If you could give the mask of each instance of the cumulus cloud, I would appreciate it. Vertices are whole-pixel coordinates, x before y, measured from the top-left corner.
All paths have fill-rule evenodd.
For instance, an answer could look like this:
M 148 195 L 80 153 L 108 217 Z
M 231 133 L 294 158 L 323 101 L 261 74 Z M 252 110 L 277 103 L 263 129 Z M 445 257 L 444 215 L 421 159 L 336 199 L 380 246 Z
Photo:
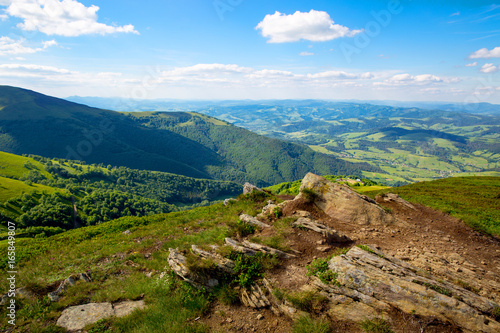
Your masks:
M 363 31 L 361 30 L 352 30 L 347 27 L 335 23 L 327 12 L 312 10 L 309 12 L 296 12 L 290 15 L 283 14 L 277 11 L 273 15 L 268 14 L 264 18 L 256 27 L 257 30 L 260 30 L 263 37 L 268 38 L 268 43 L 277 43 L 296 42 L 302 40 L 317 42 L 322 42 L 344 37 L 352 37 Z
M 493 58 L 500 58 L 500 47 L 496 47 L 491 50 L 486 49 L 488 48 L 483 48 L 476 51 L 469 56 L 470 59 L 475 59 L 480 58 L 484 59 Z
M 500 70 L 500 66 L 498 67 L 496 66 L 492 63 L 487 63 L 483 65 L 480 70 L 483 73 L 494 73 Z
M 52 46 L 56 46 L 58 45 L 57 41 L 53 40 L 49 40 L 51 41 L 44 41 L 43 44 L 43 49 L 48 48 Z
M 471 63 L 464 65 L 467 67 L 474 67 L 478 65 L 478 63 L 476 62 Z
M 24 20 L 17 27 L 27 31 L 39 31 L 48 35 L 57 35 L 71 37 L 92 34 L 98 34 L 103 35 L 115 33 L 138 33 L 135 29 L 133 25 L 116 26 L 112 26 L 97 22 L 97 12 L 100 7 L 93 5 L 87 7 L 81 3 L 75 0 L 12 0 L 5 12 L 8 15 Z
M 407 73 L 403 73 L 405 74 L 398 74 L 393 76 L 386 80 L 388 82 L 398 83 L 405 84 L 422 84 L 435 83 L 444 82 L 442 81 L 444 80 L 437 76 L 429 74 L 425 74 L 419 75 L 414 76 Z
M 43 43 L 43 48 L 33 48 L 25 45 L 26 40 L 21 38 L 22 39 L 15 40 L 9 37 L 0 37 L 0 56 L 7 55 L 11 55 L 26 54 L 35 53 L 52 46 L 57 45 L 57 42 L 53 40 L 49 41 Z
M 162 97 L 181 98 L 353 98 L 373 99 L 378 98 L 395 98 L 402 95 L 420 98 L 424 98 L 430 93 L 440 91 L 443 98 L 468 93 L 452 89 L 461 87 L 454 84 L 459 79 L 428 74 L 418 75 L 391 71 L 361 72 L 337 69 L 309 72 L 268 68 L 255 68 L 232 64 L 198 64 L 189 66 L 170 68 L 154 68 L 146 78 L 140 75 L 133 76 L 116 72 L 83 72 L 39 64 L 0 64 L 0 80 L 6 84 L 21 86 L 55 95 L 73 95 L 74 91 L 91 96 L 111 94 L 128 96 L 132 94 L 136 98 L 158 98 Z

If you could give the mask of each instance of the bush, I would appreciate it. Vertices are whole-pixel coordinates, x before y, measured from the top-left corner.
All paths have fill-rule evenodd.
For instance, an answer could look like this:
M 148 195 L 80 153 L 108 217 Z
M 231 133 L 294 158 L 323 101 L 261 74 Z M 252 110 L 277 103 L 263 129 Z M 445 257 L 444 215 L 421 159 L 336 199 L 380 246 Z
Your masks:
M 235 265 L 234 271 L 237 273 L 236 281 L 241 287 L 247 288 L 254 284 L 257 280 L 263 277 L 264 270 L 273 268 L 278 262 L 277 257 L 272 255 L 259 252 L 252 256 L 245 255 L 241 253 L 234 252 L 228 257 L 234 261 Z
M 319 278 L 323 283 L 327 284 L 331 284 L 340 285 L 340 283 L 336 280 L 338 273 L 331 271 L 328 266 L 328 262 L 332 257 L 344 254 L 350 249 L 347 248 L 340 248 L 335 251 L 332 255 L 326 258 L 318 258 L 312 261 L 311 264 L 306 266 L 308 276 L 315 276 Z

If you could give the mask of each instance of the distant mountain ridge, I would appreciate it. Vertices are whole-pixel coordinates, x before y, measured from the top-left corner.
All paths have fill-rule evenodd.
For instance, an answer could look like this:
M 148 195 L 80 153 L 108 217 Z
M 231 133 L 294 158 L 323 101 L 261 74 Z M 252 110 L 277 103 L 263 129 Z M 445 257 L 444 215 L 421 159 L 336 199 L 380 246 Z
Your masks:
M 362 104 L 376 106 L 383 106 L 397 108 L 417 108 L 425 110 L 434 110 L 454 112 L 460 112 L 487 115 L 500 115 L 500 104 L 493 104 L 484 102 L 480 103 L 433 102 L 411 101 L 377 100 L 313 100 L 309 99 L 301 100 L 230 100 L 210 101 L 196 100 L 160 99 L 139 100 L 120 98 L 69 96 L 66 100 L 95 107 L 110 109 L 118 111 L 198 111 L 211 108 L 216 106 L 231 107 L 244 107 L 262 105 L 272 105 L 292 107 L 328 107 L 351 104 L 356 105 Z
M 0 150 L 16 154 L 31 154 L 85 161 L 89 163 L 101 163 L 138 169 L 163 171 L 198 178 L 230 180 L 240 182 L 249 181 L 261 186 L 298 179 L 311 171 L 323 174 L 357 174 L 362 170 L 375 172 L 380 169 L 365 163 L 352 163 L 315 152 L 308 147 L 262 136 L 211 117 L 195 113 L 124 113 L 94 108 L 44 95 L 24 89 L 0 85 Z

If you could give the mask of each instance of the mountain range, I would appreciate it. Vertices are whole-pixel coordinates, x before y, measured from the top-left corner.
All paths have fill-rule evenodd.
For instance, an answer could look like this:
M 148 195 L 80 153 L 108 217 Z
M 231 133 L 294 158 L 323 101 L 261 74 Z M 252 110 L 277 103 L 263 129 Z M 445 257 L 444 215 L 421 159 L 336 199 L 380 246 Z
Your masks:
M 198 178 L 229 180 L 241 183 L 248 181 L 261 186 L 299 179 L 310 171 L 322 174 L 358 174 L 362 171 L 381 171 L 377 167 L 364 163 L 353 163 L 313 151 L 309 147 L 259 135 L 224 121 L 193 112 L 118 112 L 90 107 L 15 87 L 0 86 L 0 150 L 15 154 L 29 154 L 121 166 L 137 169 L 161 171 Z

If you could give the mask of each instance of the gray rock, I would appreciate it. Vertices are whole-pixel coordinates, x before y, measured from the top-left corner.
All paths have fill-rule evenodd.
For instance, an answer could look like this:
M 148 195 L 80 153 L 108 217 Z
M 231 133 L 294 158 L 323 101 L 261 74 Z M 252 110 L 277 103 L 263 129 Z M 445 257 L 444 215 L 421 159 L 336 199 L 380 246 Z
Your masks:
M 311 283 L 320 290 L 327 293 L 332 303 L 337 305 L 332 312 L 343 313 L 347 308 L 352 317 L 360 317 L 365 313 L 374 312 L 365 310 L 367 305 L 377 311 L 386 312 L 392 307 L 407 313 L 414 313 L 421 316 L 431 316 L 443 322 L 452 322 L 465 330 L 490 333 L 500 332 L 500 323 L 486 316 L 499 306 L 494 302 L 446 281 L 438 279 L 429 274 L 424 273 L 416 267 L 381 252 L 374 247 L 370 247 L 368 252 L 357 247 L 353 247 L 347 254 L 332 258 L 329 262 L 329 269 L 336 273 L 336 283 L 326 285 L 316 278 L 311 279 Z
M 113 305 L 109 302 L 101 303 L 91 303 L 83 305 L 74 306 L 66 308 L 58 319 L 57 321 L 57 325 L 70 331 L 81 330 L 87 325 L 95 323 L 102 319 L 115 316 L 118 317 L 123 317 L 129 315 L 135 310 L 146 308 L 143 300 L 138 301 L 124 301 Z
M 140 301 L 124 301 L 113 305 L 114 312 L 114 316 L 118 317 L 122 317 L 126 316 L 130 314 L 134 311 L 138 309 L 142 309 L 145 308 L 145 304 L 143 300 L 138 300 Z
M 62 281 L 58 288 L 54 291 L 49 293 L 48 296 L 51 301 L 54 302 L 59 300 L 61 294 L 65 291 L 68 286 L 73 286 L 78 280 L 82 280 L 86 282 L 90 282 L 92 281 L 90 272 L 85 272 L 87 273 L 82 273 L 75 275 L 70 276 L 66 279 Z
M 73 306 L 68 308 L 63 311 L 62 314 L 57 321 L 57 325 L 62 327 L 68 330 L 79 330 L 83 329 L 86 325 L 94 323 L 102 319 L 114 316 L 115 313 L 111 303 L 90 303 L 85 305 Z
M 371 199 L 365 196 L 360 195 L 346 185 L 341 185 L 330 182 L 324 178 L 308 172 L 302 181 L 300 189 L 301 193 L 294 200 L 304 199 L 306 195 L 302 191 L 307 188 L 317 194 L 313 199 L 315 204 L 328 215 L 343 222 L 361 225 L 390 225 L 395 223 L 395 218 L 391 215 L 387 213 Z
M 323 235 L 328 243 L 344 243 L 351 242 L 350 238 L 335 230 L 310 218 L 300 217 L 292 225 L 304 227 L 319 233 Z
M 243 194 L 248 194 L 253 192 L 254 191 L 258 191 L 262 192 L 262 189 L 258 188 L 258 187 L 247 182 L 244 185 L 243 190 Z
M 271 226 L 265 223 L 261 222 L 256 218 L 251 216 L 247 214 L 241 214 L 239 217 L 241 221 L 264 228 L 268 228 L 271 227 Z

